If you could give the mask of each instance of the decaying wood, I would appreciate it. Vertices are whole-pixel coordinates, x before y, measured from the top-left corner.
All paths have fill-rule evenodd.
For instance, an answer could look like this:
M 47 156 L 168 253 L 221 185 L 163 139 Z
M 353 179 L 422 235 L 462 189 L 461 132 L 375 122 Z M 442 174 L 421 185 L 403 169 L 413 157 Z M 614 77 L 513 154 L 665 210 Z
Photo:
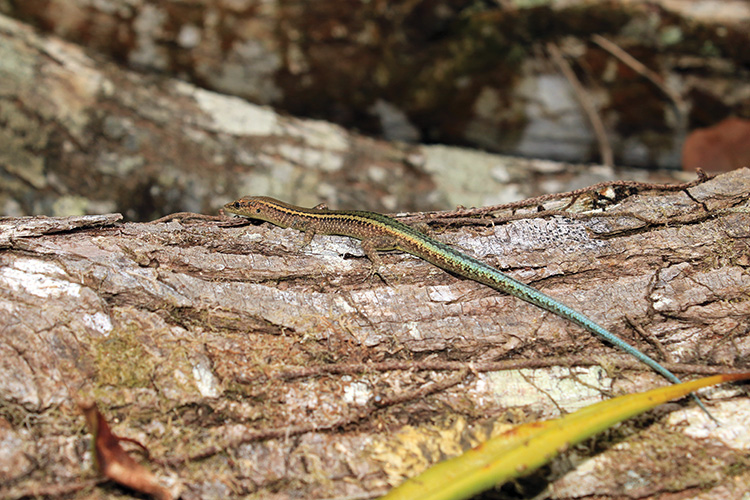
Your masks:
M 573 325 L 518 300 L 448 274 L 419 259 L 399 253 L 385 255 L 385 279 L 373 276 L 356 240 L 318 235 L 309 247 L 300 250 L 302 235 L 292 229 L 177 216 L 157 223 L 121 223 L 111 216 L 79 221 L 45 219 L 45 231 L 15 234 L 0 252 L 0 443 L 0 496 L 13 498 L 60 483 L 72 484 L 89 465 L 82 416 L 75 411 L 74 396 L 94 399 L 118 435 L 146 444 L 155 460 L 150 466 L 174 492 L 188 498 L 259 496 L 263 498 L 372 498 L 428 465 L 479 441 L 504 422 L 550 417 L 609 396 L 664 384 L 658 376 Z M 635 193 L 589 218 L 527 218 L 485 227 L 454 227 L 434 235 L 565 301 L 660 360 L 658 345 L 674 360 L 666 365 L 683 377 L 748 367 L 750 315 L 749 170 L 743 169 L 707 181 L 684 191 Z M 655 498 L 667 491 L 702 491 L 702 498 L 729 498 L 750 480 L 742 442 L 750 400 L 742 387 L 726 387 L 704 397 L 723 426 L 718 430 L 687 400 L 606 435 L 595 449 L 579 449 L 535 482 L 551 481 L 551 498 L 621 494 L 626 490 L 641 498 Z M 0 220 L 3 233 L 38 222 L 34 219 Z M 623 470 L 640 473 L 637 486 Z M 581 464 L 581 457 L 597 454 L 591 463 Z

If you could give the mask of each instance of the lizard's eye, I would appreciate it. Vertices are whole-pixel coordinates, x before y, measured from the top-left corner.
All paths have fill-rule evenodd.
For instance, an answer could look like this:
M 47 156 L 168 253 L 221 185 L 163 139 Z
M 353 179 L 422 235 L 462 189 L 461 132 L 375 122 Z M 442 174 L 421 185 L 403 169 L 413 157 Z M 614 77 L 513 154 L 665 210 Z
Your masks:
M 261 213 L 261 209 L 260 208 L 256 208 L 256 213 Z
M 237 201 L 236 200 L 233 204 L 233 208 L 238 209 L 240 208 L 240 203 Z

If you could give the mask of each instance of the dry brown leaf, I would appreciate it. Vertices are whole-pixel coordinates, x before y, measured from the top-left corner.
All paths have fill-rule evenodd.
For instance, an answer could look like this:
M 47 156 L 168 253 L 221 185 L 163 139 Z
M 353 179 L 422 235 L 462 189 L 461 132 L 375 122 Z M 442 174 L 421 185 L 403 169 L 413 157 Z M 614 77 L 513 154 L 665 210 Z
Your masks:
M 120 438 L 113 434 L 107 422 L 93 402 L 79 402 L 79 406 L 84 414 L 93 439 L 93 445 L 97 467 L 104 476 L 122 485 L 139 492 L 149 494 L 160 500 L 169 500 L 173 498 L 171 494 L 166 488 L 159 484 L 157 479 L 153 474 L 127 454 L 120 445 L 121 440 L 134 441 L 126 438 Z

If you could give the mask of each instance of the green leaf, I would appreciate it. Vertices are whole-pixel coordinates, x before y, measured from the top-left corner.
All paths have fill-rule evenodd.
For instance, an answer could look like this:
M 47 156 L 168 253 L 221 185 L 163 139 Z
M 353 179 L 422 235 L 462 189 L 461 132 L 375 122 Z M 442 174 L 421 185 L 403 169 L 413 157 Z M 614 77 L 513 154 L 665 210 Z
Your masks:
M 719 383 L 750 379 L 750 373 L 718 375 L 652 390 L 647 392 L 623 396 L 594 404 L 561 418 L 557 419 L 521 425 L 487 441 L 459 456 L 437 464 L 418 476 L 408 480 L 381 498 L 381 500 L 462 500 L 531 472 L 543 465 L 567 448 L 621 421 L 649 410 L 660 404 L 682 397 L 698 389 Z

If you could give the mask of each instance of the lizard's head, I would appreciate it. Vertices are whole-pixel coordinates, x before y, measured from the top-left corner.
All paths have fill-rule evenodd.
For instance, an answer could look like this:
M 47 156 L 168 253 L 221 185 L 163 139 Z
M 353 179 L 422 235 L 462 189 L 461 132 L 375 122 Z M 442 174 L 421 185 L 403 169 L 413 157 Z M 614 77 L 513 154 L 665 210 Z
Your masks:
M 284 222 L 288 215 L 289 210 L 291 206 L 269 197 L 257 196 L 247 196 L 227 204 L 223 207 L 226 212 L 245 217 L 266 221 L 280 225 L 285 225 Z

